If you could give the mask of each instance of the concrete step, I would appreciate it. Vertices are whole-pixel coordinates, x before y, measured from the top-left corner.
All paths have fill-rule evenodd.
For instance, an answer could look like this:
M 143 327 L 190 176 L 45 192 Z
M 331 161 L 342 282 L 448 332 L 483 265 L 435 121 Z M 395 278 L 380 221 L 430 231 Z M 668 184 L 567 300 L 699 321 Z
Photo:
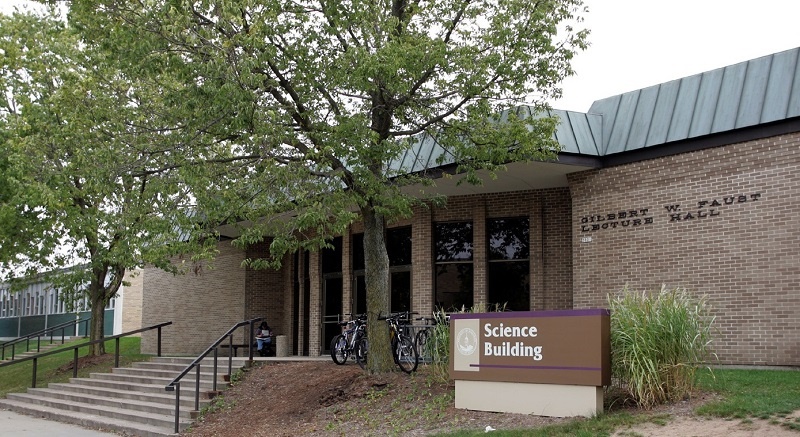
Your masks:
M 121 399 L 127 399 L 168 405 L 174 408 L 175 400 L 175 396 L 174 392 L 167 392 L 162 388 L 155 386 L 156 390 L 149 391 L 111 388 L 73 383 L 50 383 L 47 388 L 66 393 L 102 397 L 107 397 Z M 194 393 L 189 394 L 182 390 L 181 397 L 181 408 L 194 408 Z M 201 393 L 200 400 L 201 408 L 211 402 L 207 393 Z M 142 384 L 139 388 L 146 388 Z
M 99 405 L 88 403 L 55 399 L 43 396 L 27 394 L 9 394 L 6 400 L 34 406 L 51 408 L 60 411 L 77 413 L 132 423 L 136 423 L 157 429 L 161 429 L 165 432 L 174 431 L 174 424 L 175 420 L 174 411 L 161 413 L 131 410 L 125 408 L 125 404 L 117 402 L 106 405 Z M 189 423 L 190 419 L 182 415 L 180 420 Z
M 91 373 L 89 378 L 116 381 L 120 381 L 145 384 L 156 384 L 164 387 L 172 381 L 176 375 L 169 377 L 151 377 L 144 375 L 136 375 L 116 373 Z M 181 382 L 182 387 L 186 385 L 194 386 L 195 382 L 194 375 L 186 375 Z M 200 387 L 203 389 L 212 389 L 214 385 L 210 379 L 203 379 L 201 374 Z M 217 385 L 217 389 L 227 388 L 228 384 L 223 380 L 218 378 Z
M 153 393 L 157 394 L 170 393 L 165 390 L 165 384 L 146 383 L 125 381 L 120 379 L 77 378 L 71 378 L 70 383 L 82 386 L 86 386 L 110 389 L 133 391 L 147 393 Z M 193 395 L 194 391 L 194 384 L 187 384 L 181 384 L 181 396 Z M 218 383 L 218 390 L 227 387 L 227 385 L 221 386 Z M 201 392 L 206 392 L 210 389 L 201 387 Z
M 177 436 L 174 432 L 175 427 L 174 416 L 171 417 L 172 421 L 169 426 L 163 426 L 125 420 L 118 417 L 101 416 L 83 412 L 32 404 L 9 399 L 0 399 L 0 407 L 16 412 L 82 426 L 88 428 L 110 430 L 116 431 L 130 436 L 145 437 Z M 190 421 L 183 419 L 179 423 L 179 430 L 184 431 L 191 425 Z
M 135 399 L 109 397 L 80 393 L 73 393 L 49 387 L 43 388 L 29 389 L 27 393 L 7 393 L 7 399 L 35 402 L 45 405 L 52 402 L 54 407 L 65 403 L 82 406 L 91 409 L 100 409 L 104 410 L 110 407 L 118 408 L 130 412 L 140 412 L 159 415 L 174 415 L 174 397 L 172 403 L 152 402 Z M 182 408 L 180 412 L 182 417 L 190 418 L 190 410 Z
M 150 361 L 140 362 L 132 363 L 131 367 L 139 369 L 156 369 L 173 371 L 175 375 L 181 372 L 187 367 L 189 363 L 173 363 Z M 228 374 L 228 360 L 219 360 L 217 364 L 217 372 L 219 373 Z M 205 360 L 200 363 L 201 371 L 210 373 L 213 369 L 213 360 Z M 242 361 L 235 361 L 231 363 L 231 372 L 235 372 L 240 369 L 246 364 Z
M 117 375 L 121 375 L 152 378 L 166 378 L 170 380 L 174 379 L 183 369 L 176 370 L 142 367 L 126 367 L 124 368 L 116 368 L 112 369 L 112 374 Z M 199 366 L 201 380 L 213 381 L 214 375 L 219 380 L 223 380 L 223 374 L 218 371 L 215 375 L 212 366 Z M 196 379 L 197 367 L 195 367 L 183 378 L 184 380 L 188 378 L 192 380 Z
M 137 363 L 129 367 L 112 369 L 112 373 L 91 373 L 89 378 L 71 378 L 69 383 L 52 383 L 46 388 L 30 388 L 27 393 L 8 393 L 6 399 L 0 399 L 0 407 L 23 413 L 94 428 L 113 430 L 127 435 L 142 436 L 159 436 L 174 435 L 175 425 L 175 391 L 165 391 L 165 386 L 193 362 L 194 358 L 158 357 L 149 362 Z M 203 360 L 200 365 L 199 410 L 210 403 L 210 392 L 214 389 L 221 391 L 231 385 L 224 380 L 228 375 L 228 359 L 218 360 L 216 375 L 213 370 L 214 358 Z M 181 380 L 179 429 L 183 430 L 189 427 L 195 414 L 196 380 L 197 372 L 193 369 Z M 235 359 L 230 362 L 233 372 L 250 363 L 245 359 Z M 216 387 L 212 381 L 216 377 Z
M 31 350 L 24 352 L 15 352 L 13 358 L 15 360 L 28 357 L 51 350 L 55 349 L 59 347 L 64 346 L 60 343 L 51 343 L 42 344 L 37 351 L 36 344 L 31 344 Z M 5 353 L 5 361 L 12 361 L 11 353 L 11 349 L 7 347 Z M 19 348 L 17 346 L 17 351 Z

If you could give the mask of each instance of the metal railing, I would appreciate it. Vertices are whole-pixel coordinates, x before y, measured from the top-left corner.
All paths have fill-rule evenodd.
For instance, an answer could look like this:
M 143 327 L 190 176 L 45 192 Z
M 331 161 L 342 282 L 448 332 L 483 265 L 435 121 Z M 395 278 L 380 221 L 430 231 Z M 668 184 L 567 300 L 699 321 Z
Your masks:
M 11 347 L 11 353 L 10 359 L 14 360 L 16 351 L 16 346 L 22 342 L 26 342 L 25 351 L 31 350 L 30 341 L 36 337 L 36 351 L 40 353 L 41 343 L 41 338 L 44 337 L 49 333 L 49 343 L 53 344 L 53 334 L 60 329 L 61 333 L 61 344 L 65 343 L 65 332 L 68 328 L 77 326 L 85 322 L 84 332 L 88 334 L 89 328 L 88 323 L 92 320 L 89 317 L 88 319 L 76 320 L 66 322 L 46 328 L 4 343 L 0 344 L 0 360 L 6 360 L 5 356 L 6 348 Z
M 240 322 L 231 327 L 229 330 L 213 343 L 169 383 L 165 387 L 165 391 L 175 391 L 175 433 L 179 433 L 180 403 L 180 381 L 185 376 L 194 368 L 196 369 L 195 388 L 195 411 L 199 411 L 200 383 L 200 363 L 207 355 L 213 351 L 213 381 L 212 391 L 217 392 L 217 386 L 218 348 L 227 339 L 230 353 L 228 359 L 228 375 L 232 375 L 233 343 L 233 333 L 239 328 L 243 326 L 249 325 L 248 346 L 248 357 L 249 361 L 253 360 L 254 327 L 256 323 L 261 321 L 264 317 L 260 317 Z
M 114 368 L 119 367 L 120 338 L 131 335 L 155 329 L 158 329 L 157 352 L 157 356 L 161 357 L 161 338 L 162 340 L 161 328 L 172 324 L 171 321 L 156 325 L 96 340 L 86 342 L 60 349 L 41 353 L 31 356 L 18 359 L 11 361 L 0 363 L 0 368 L 25 362 L 31 360 L 33 361 L 32 370 L 32 382 L 31 387 L 36 389 L 36 378 L 38 359 L 51 355 L 60 353 L 72 349 L 74 353 L 73 377 L 77 377 L 78 369 L 79 348 L 93 345 L 102 342 L 114 340 L 116 348 L 115 353 Z

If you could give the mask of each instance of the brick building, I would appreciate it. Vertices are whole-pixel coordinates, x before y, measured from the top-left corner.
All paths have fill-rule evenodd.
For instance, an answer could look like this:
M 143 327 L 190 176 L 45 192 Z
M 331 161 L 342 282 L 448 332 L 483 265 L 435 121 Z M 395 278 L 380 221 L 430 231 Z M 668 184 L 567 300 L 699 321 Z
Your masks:
M 795 49 L 597 101 L 587 113 L 553 111 L 561 120 L 556 136 L 563 148 L 556 163 L 513 163 L 498 179 L 481 186 L 458 186 L 445 179 L 437 180 L 437 190 L 449 196 L 446 207 L 417 210 L 411 219 L 391 225 L 387 238 L 391 262 L 392 310 L 410 309 L 426 315 L 436 307 L 504 303 L 513 311 L 605 307 L 607 295 L 623 288 L 654 290 L 667 283 L 707 295 L 717 320 L 714 348 L 723 364 L 800 365 L 800 161 L 800 49 Z M 197 353 L 238 320 L 265 315 L 276 332 L 287 336 L 290 354 L 313 355 L 325 352 L 337 316 L 365 309 L 361 231 L 355 224 L 348 235 L 333 240 L 336 250 L 287 256 L 280 271 L 249 271 L 240 267 L 241 260 L 258 254 L 265 247 L 253 247 L 245 254 L 223 239 L 214 269 L 178 278 L 150 268 L 144 275 L 143 326 L 173 319 L 178 337 L 164 343 L 167 353 Z M 410 172 L 433 161 L 438 150 L 423 141 L 402 160 Z M 155 344 L 146 337 L 142 348 L 152 353 Z

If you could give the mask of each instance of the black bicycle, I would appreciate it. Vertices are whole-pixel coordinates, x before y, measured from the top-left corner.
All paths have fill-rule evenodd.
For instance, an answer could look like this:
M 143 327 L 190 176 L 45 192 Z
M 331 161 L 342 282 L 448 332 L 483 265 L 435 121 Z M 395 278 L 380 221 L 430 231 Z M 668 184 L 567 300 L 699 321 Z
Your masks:
M 412 312 L 401 312 L 378 317 L 379 320 L 386 320 L 390 330 L 390 344 L 393 356 L 395 362 L 402 371 L 409 374 L 413 372 L 417 369 L 419 361 L 419 356 L 412 337 L 408 333 L 408 326 Z
M 358 359 L 358 355 L 356 352 L 361 341 L 365 340 L 366 336 L 366 315 L 361 314 L 346 322 L 338 322 L 343 329 L 342 333 L 337 335 L 331 340 L 330 351 L 333 362 L 339 365 L 344 365 L 349 356 L 355 356 L 357 362 L 364 368 L 366 361 L 362 364 Z

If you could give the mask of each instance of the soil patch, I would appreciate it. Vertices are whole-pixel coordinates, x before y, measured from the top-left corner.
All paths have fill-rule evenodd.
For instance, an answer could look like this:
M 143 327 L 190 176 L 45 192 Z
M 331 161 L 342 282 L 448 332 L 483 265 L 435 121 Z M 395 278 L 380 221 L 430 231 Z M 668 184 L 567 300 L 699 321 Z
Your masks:
M 105 364 L 113 365 L 114 359 L 114 354 L 105 354 L 98 356 L 86 356 L 78 358 L 78 369 Z M 71 361 L 57 368 L 57 373 L 61 374 L 66 373 L 72 373 L 75 365 L 75 361 Z
M 458 430 L 484 431 L 487 426 L 498 430 L 529 429 L 578 419 L 551 418 L 529 415 L 484 412 L 455 409 L 453 405 L 453 386 L 434 382 L 429 367 L 423 366 L 412 376 L 398 372 L 381 375 L 368 375 L 355 364 L 337 365 L 331 362 L 300 362 L 282 363 L 270 362 L 247 370 L 240 379 L 219 398 L 210 412 L 203 415 L 192 428 L 180 435 L 195 437 L 242 435 L 253 436 L 347 436 L 387 435 L 419 436 Z M 618 431 L 615 436 L 646 436 L 653 437 L 683 435 L 714 437 L 739 437 L 765 435 L 799 437 L 800 433 L 767 421 L 710 419 L 699 418 L 693 414 L 694 408 L 715 397 L 706 393 L 690 400 L 644 412 L 633 411 L 637 414 L 649 414 L 662 419 Z

